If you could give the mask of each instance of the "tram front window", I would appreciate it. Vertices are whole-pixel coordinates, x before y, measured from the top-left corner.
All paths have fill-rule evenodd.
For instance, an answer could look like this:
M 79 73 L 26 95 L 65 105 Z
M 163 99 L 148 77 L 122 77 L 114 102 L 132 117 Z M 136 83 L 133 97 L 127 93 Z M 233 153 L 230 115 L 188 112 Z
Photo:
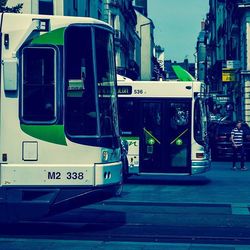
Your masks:
M 118 136 L 119 132 L 117 117 L 117 101 L 115 83 L 115 66 L 113 54 L 113 42 L 112 35 L 106 31 L 101 29 L 95 29 L 96 52 L 97 74 L 98 89 L 99 97 L 100 126 L 102 136 Z
M 92 136 L 97 135 L 97 119 L 96 100 L 96 96 L 94 72 L 93 53 L 92 32 L 91 28 L 79 25 L 69 26 L 65 31 L 65 94 L 66 92 L 65 101 L 65 124 L 67 133 L 71 136 Z
M 23 49 L 22 60 L 23 58 L 23 70 L 22 77 L 23 75 L 22 98 L 22 117 L 24 122 L 31 123 L 39 123 L 43 124 L 50 123 L 54 123 L 56 119 L 56 105 L 55 107 L 56 97 L 55 93 L 56 91 L 56 76 L 55 72 L 56 66 L 56 62 L 55 58 L 56 50 L 51 47 L 27 47 Z

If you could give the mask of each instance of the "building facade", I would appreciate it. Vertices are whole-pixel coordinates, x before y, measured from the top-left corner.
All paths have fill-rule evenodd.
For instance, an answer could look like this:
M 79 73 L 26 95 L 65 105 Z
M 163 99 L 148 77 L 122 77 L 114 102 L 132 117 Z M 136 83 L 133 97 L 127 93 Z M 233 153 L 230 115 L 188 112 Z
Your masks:
M 136 32 L 137 17 L 134 8 L 132 4 L 132 0 L 104 0 L 104 21 L 109 23 L 114 29 L 115 33 L 115 41 L 116 63 L 118 75 L 119 74 L 123 75 L 135 80 L 140 78 L 140 49 L 141 41 L 139 37 Z
M 195 78 L 200 81 L 206 82 L 207 81 L 206 77 L 207 59 L 207 32 L 205 28 L 205 22 L 202 21 L 201 24 L 201 30 L 198 36 L 196 48 L 196 69 Z
M 87 16 L 95 18 L 102 19 L 103 15 L 103 5 L 102 0 L 76 0 L 72 1 L 64 0 L 24 0 L 26 1 L 18 0 L 8 0 L 7 4 L 9 7 L 14 6 L 19 3 L 23 3 L 22 13 L 41 14 L 59 15 L 72 16 Z
M 154 26 L 153 21 L 149 18 L 145 16 L 138 11 L 136 11 L 137 20 L 136 31 L 141 40 L 141 66 L 140 70 L 141 80 L 152 80 L 153 76 L 154 68 L 154 46 L 155 48 L 154 39 L 154 34 L 153 32 L 155 27 Z
M 116 61 L 117 72 L 134 80 L 140 79 L 145 80 L 150 80 L 160 78 L 159 74 L 156 73 L 161 71 L 160 64 L 155 55 L 154 32 L 153 34 L 154 26 L 152 20 L 147 17 L 147 0 L 71 0 L 73 1 L 65 0 L 9 0 L 7 4 L 9 7 L 14 6 L 19 3 L 23 3 L 23 7 L 20 13 L 43 14 L 74 16 L 84 16 L 96 18 L 104 21 L 110 24 L 114 29 Z
M 206 29 L 207 35 L 206 48 L 207 54 L 206 58 L 207 62 L 206 73 L 206 78 L 208 85 L 209 83 L 211 93 L 224 96 L 228 98 L 228 102 L 225 104 L 232 120 L 238 119 L 242 119 L 250 124 L 250 59 L 249 55 L 250 43 L 250 0 L 210 0 L 209 3 L 210 9 L 206 21 Z

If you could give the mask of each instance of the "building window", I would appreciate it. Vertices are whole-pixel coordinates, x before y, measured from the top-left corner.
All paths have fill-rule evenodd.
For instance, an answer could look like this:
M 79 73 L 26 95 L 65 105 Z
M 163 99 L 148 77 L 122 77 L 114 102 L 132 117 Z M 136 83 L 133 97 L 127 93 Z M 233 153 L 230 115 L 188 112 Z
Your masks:
M 86 6 L 85 15 L 86 17 L 90 17 L 90 0 L 87 0 L 86 2 Z
M 53 15 L 54 14 L 53 1 L 54 0 L 39 0 L 39 14 Z
M 111 13 L 110 20 L 110 24 L 114 29 L 115 27 L 115 23 L 116 15 L 112 14 Z

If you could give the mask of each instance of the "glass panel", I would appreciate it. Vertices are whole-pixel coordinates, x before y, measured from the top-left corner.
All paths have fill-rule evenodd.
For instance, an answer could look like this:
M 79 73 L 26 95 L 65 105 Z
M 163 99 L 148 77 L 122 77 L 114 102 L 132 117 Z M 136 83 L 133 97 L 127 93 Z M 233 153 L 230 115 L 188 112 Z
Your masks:
M 195 101 L 194 118 L 194 138 L 198 144 L 199 143 L 200 145 L 204 145 L 206 133 L 207 124 L 207 120 L 205 104 L 200 98 Z
M 66 88 L 65 107 L 66 105 L 65 118 L 66 132 L 72 136 L 86 136 L 97 135 L 97 117 L 95 91 L 95 84 L 93 62 L 92 32 L 90 27 L 79 26 L 69 26 L 65 32 L 65 72 Z
M 143 163 L 141 169 L 146 172 L 162 172 L 161 167 L 162 169 L 162 156 L 161 152 L 162 146 L 162 140 L 163 138 L 161 126 L 162 119 L 161 104 L 159 103 L 143 103 L 143 118 L 142 131 L 143 135 L 142 142 L 142 159 Z
M 53 0 L 39 0 L 39 14 L 53 15 L 54 14 L 53 5 Z
M 50 48 L 28 48 L 23 48 L 23 96 L 22 117 L 25 121 L 46 122 L 50 122 L 55 120 L 55 57 L 55 53 L 54 49 Z
M 131 100 L 119 98 L 118 100 L 119 110 L 120 128 L 121 126 L 122 135 L 127 136 L 139 136 L 140 130 L 139 111 L 138 106 L 136 101 Z
M 96 53 L 97 73 L 97 77 L 99 96 L 99 107 L 100 115 L 101 135 L 119 135 L 119 130 L 117 116 L 117 102 L 115 80 L 115 66 L 113 54 L 114 51 L 112 35 L 105 30 L 99 29 L 95 29 L 96 47 Z
M 170 147 L 170 151 L 165 153 L 168 154 L 170 153 L 170 158 L 171 164 L 169 164 L 173 167 L 186 167 L 188 163 L 188 146 L 190 143 L 190 115 L 191 117 L 190 108 L 190 103 L 183 103 L 173 102 L 171 103 L 170 104 L 170 121 L 169 136 L 170 140 L 169 143 Z

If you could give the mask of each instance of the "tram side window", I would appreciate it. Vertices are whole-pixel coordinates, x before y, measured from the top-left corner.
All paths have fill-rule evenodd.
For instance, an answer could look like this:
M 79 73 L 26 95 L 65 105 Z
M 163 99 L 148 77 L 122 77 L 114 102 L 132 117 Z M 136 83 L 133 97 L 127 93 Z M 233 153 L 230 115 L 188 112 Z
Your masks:
M 29 122 L 35 122 L 50 123 L 56 120 L 55 113 L 56 115 L 55 108 L 55 51 L 53 48 L 37 47 L 28 47 L 23 49 L 22 64 L 23 64 L 22 95 L 22 120 Z

